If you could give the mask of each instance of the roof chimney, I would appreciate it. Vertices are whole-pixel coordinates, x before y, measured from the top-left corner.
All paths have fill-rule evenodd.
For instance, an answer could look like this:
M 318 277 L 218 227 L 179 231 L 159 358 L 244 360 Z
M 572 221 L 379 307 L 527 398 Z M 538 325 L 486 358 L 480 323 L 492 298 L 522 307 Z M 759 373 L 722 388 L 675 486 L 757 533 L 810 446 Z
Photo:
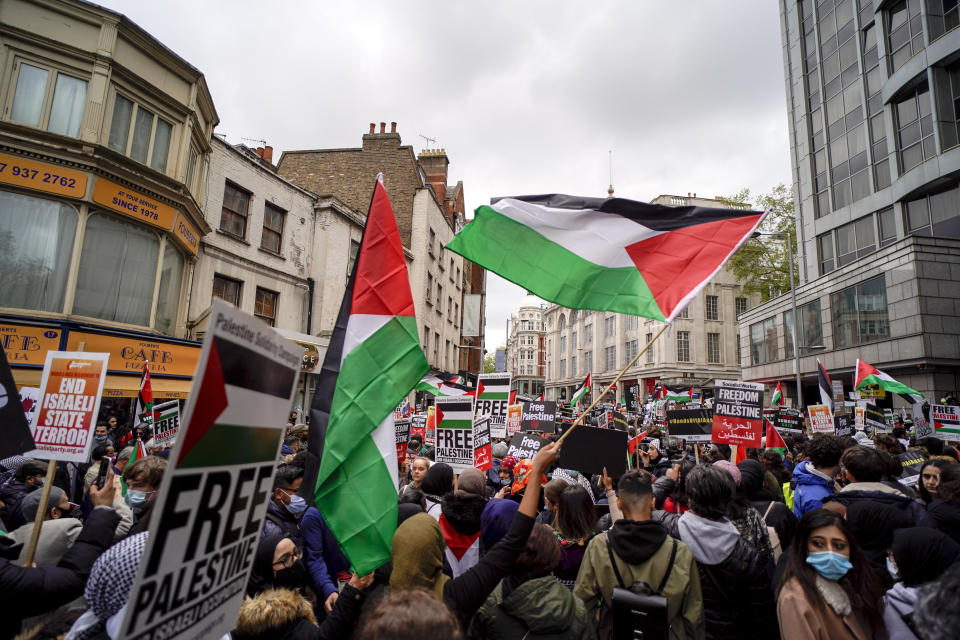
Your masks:
M 397 122 L 391 122 L 391 133 L 396 133 Z
M 272 164 L 272 159 L 273 147 L 268 145 L 264 147 L 262 155 L 263 159 Z
M 381 134 L 385 133 L 385 128 L 386 126 L 384 122 L 381 122 L 380 125 L 380 132 Z
M 375 132 L 375 123 L 370 123 L 369 128 L 369 134 L 374 134 Z

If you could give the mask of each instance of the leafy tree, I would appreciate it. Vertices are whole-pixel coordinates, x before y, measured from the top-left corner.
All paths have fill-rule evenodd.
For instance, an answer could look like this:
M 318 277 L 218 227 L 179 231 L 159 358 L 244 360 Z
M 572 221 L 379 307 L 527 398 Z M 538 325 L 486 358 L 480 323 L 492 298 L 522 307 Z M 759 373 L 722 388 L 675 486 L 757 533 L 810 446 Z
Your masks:
M 497 349 L 506 349 L 503 345 L 492 351 L 487 353 L 484 357 L 483 364 L 483 373 L 494 373 L 496 370 L 496 353 Z
M 762 236 L 748 241 L 731 259 L 728 266 L 741 283 L 745 294 L 760 294 L 763 302 L 790 291 L 790 271 L 787 248 L 784 236 Z M 752 197 L 750 190 L 745 188 L 733 195 L 721 199 L 731 206 L 739 206 L 771 211 L 758 230 L 762 233 L 788 234 L 794 258 L 794 277 L 798 278 L 799 268 L 793 198 L 791 190 L 781 182 L 768 193 Z

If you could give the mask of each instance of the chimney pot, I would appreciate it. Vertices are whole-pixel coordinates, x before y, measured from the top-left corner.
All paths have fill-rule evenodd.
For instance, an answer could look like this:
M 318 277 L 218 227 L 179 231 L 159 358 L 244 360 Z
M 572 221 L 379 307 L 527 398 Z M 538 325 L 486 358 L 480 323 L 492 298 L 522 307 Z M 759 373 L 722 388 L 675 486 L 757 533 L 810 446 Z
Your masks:
M 375 123 L 370 123 L 369 128 L 369 134 L 374 134 L 375 132 Z
M 385 133 L 385 128 L 386 126 L 384 122 L 381 122 L 380 125 L 380 132 L 381 134 Z
M 264 151 L 262 147 L 258 147 L 254 149 L 254 151 L 258 156 L 262 158 L 263 156 L 263 151 Z
M 264 147 L 263 152 L 263 159 L 272 164 L 272 159 L 273 147 L 268 145 Z
M 688 191 L 687 197 L 689 198 L 691 195 L 690 191 L 689 193 Z
M 695 198 L 696 198 L 696 194 L 694 191 L 693 196 Z
M 396 129 L 397 123 L 395 122 L 391 122 L 391 133 L 396 133 Z

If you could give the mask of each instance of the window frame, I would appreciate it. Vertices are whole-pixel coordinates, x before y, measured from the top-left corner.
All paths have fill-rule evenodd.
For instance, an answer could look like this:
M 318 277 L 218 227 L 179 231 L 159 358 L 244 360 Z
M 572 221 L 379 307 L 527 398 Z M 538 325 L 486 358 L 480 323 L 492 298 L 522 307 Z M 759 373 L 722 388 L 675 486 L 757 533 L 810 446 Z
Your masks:
M 138 100 L 133 98 L 120 88 L 114 85 L 113 96 L 110 106 L 110 125 L 104 128 L 103 135 L 107 136 L 105 146 L 142 165 L 166 175 L 171 167 L 171 151 L 176 147 L 174 143 L 178 131 L 178 122 L 161 114 L 159 107 L 154 104 L 144 105 Z M 109 138 L 113 132 L 116 102 L 117 98 L 121 98 L 133 104 L 125 138 L 124 150 L 120 151 L 109 144 Z M 147 143 L 147 155 L 142 163 L 131 155 L 134 141 L 137 119 L 137 115 L 141 108 L 153 116 Z M 160 119 L 170 126 L 170 134 L 167 147 L 164 167 L 160 169 L 153 165 L 157 130 Z
M 722 364 L 722 359 L 721 334 L 718 332 L 708 332 L 706 335 L 706 340 L 707 362 L 710 364 Z
M 890 331 L 889 308 L 887 302 L 887 289 L 885 275 L 882 274 L 851 285 L 831 294 L 831 321 L 834 343 L 834 349 L 841 349 L 855 347 L 870 343 L 890 339 Z M 861 296 L 866 297 L 867 293 L 862 295 L 860 290 L 878 282 L 882 283 L 883 302 L 875 311 L 882 309 L 886 317 L 885 321 L 885 333 L 874 332 L 868 340 L 863 338 L 862 326 L 864 322 L 861 307 Z M 837 323 L 847 321 L 841 318 L 840 303 L 841 296 L 848 295 L 853 292 L 854 314 L 852 323 L 855 330 L 855 335 L 850 343 L 840 339 L 844 335 Z
M 705 319 L 716 321 L 720 320 L 719 307 L 719 296 L 708 294 L 705 297 Z
M 690 340 L 690 331 L 677 331 L 676 340 L 676 354 L 677 362 L 682 362 L 687 363 L 692 362 L 692 358 Z
M 86 87 L 77 135 L 51 132 L 55 134 L 73 138 L 78 138 L 86 110 L 87 98 L 91 77 L 80 70 L 46 61 L 39 61 L 32 58 L 17 55 L 15 59 L 6 112 L 6 120 L 16 124 L 50 132 L 49 125 L 55 98 L 57 80 L 60 74 L 85 82 Z M 20 76 L 20 71 L 23 64 L 40 69 L 48 73 L 40 106 L 38 124 L 33 124 L 19 120 L 15 120 L 13 116 L 17 86 Z
M 237 308 L 239 308 L 242 300 L 242 295 L 244 282 L 240 280 L 218 273 L 214 273 L 212 288 L 212 298 L 218 298 L 232 304 Z M 217 294 L 217 281 L 219 280 L 231 284 L 237 285 L 236 302 Z
M 261 238 L 260 249 L 269 253 L 276 255 L 282 255 L 283 245 L 283 234 L 286 217 L 288 212 L 275 204 L 265 201 L 264 204 L 264 214 L 261 232 Z M 272 234 L 276 237 L 277 243 L 277 248 L 275 249 L 265 246 L 264 243 L 268 233 Z M 271 213 L 279 219 L 279 229 L 268 226 L 268 218 Z
M 219 231 L 231 237 L 246 241 L 246 234 L 248 230 L 250 214 L 249 211 L 253 193 L 249 191 L 229 180 L 225 180 L 224 185 L 224 193 L 221 205 L 221 215 L 218 227 Z M 244 212 L 235 211 L 227 207 L 227 190 L 229 187 L 246 196 L 246 204 Z M 225 212 L 229 215 L 242 219 L 243 225 L 243 230 L 242 234 L 238 234 L 232 231 L 229 227 L 225 227 Z
M 279 299 L 279 292 L 270 290 L 263 287 L 257 286 L 256 289 L 254 304 L 254 316 L 262 320 L 272 327 L 276 327 L 276 321 L 278 313 Z M 259 311 L 262 307 L 261 296 L 262 295 L 268 298 L 272 297 L 273 316 L 269 316 Z

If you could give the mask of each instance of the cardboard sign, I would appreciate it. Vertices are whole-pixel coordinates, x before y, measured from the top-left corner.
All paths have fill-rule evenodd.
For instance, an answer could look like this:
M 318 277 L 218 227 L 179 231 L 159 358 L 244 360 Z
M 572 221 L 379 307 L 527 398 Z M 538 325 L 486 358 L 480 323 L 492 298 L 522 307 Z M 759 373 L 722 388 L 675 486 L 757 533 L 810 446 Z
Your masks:
M 435 461 L 449 464 L 456 473 L 472 467 L 474 463 L 473 424 L 475 418 L 473 397 L 436 397 L 435 402 L 436 442 Z
M 272 489 L 273 478 L 300 368 L 302 348 L 287 340 L 263 322 L 215 298 L 199 364 L 184 414 L 182 431 L 171 454 L 153 508 L 148 538 L 130 594 L 118 636 L 129 640 L 218 638 L 234 628 L 248 581 Z
M 492 468 L 492 450 L 490 436 L 490 416 L 483 417 L 474 419 L 473 428 L 473 443 L 474 447 L 473 460 L 473 466 L 482 471 L 486 471 Z
M 918 439 L 934 435 L 934 429 L 933 425 L 928 418 L 929 406 L 928 404 L 926 413 L 924 410 L 924 402 L 914 403 L 912 408 L 914 427 L 914 436 Z
M 835 405 L 842 403 L 844 398 L 843 393 L 843 380 L 834 379 L 830 381 L 832 384 L 833 398 Z
M 436 425 L 435 406 L 430 406 L 428 408 L 425 426 L 425 435 L 424 442 L 429 445 L 436 446 Z
M 884 421 L 887 432 L 891 432 L 895 428 L 896 420 L 893 413 L 892 409 L 885 408 L 883 409 L 884 417 Z
M 48 351 L 42 375 L 37 413 L 31 427 L 35 448 L 25 453 L 26 457 L 81 463 L 89 461 L 93 432 L 98 414 L 107 370 L 109 354 L 101 353 Z
M 759 383 L 743 382 L 717 379 L 715 383 L 716 391 L 716 398 L 713 409 L 712 442 L 759 448 L 761 444 L 762 416 L 764 385 Z
M 519 460 L 528 459 L 533 459 L 542 447 L 550 442 L 546 439 L 533 434 L 521 432 L 513 436 L 508 445 L 508 456 L 513 456 Z
M 39 402 L 40 390 L 38 387 L 28 387 L 24 386 L 19 389 L 19 397 L 26 420 L 27 428 L 33 422 Z M 32 439 L 31 435 L 31 444 L 29 448 L 33 448 Z
M 865 418 L 865 406 L 856 406 L 854 409 L 854 426 L 856 430 L 864 430 L 866 425 Z
M 545 433 L 552 433 L 556 431 L 557 412 L 556 403 L 549 401 L 543 401 L 541 402 L 535 402 L 523 403 L 523 412 L 521 425 L 522 431 L 533 431 Z
M 166 446 L 172 444 L 175 440 L 180 427 L 180 418 L 179 399 L 163 403 L 154 406 L 154 415 L 157 417 L 153 424 L 153 438 L 157 446 Z
M 411 419 L 394 419 L 394 426 L 395 442 L 398 460 L 404 460 L 406 456 L 407 445 L 410 439 L 411 431 Z
M 706 409 L 686 409 L 680 410 L 667 411 L 667 430 L 670 436 L 674 438 L 682 439 L 688 442 L 709 442 L 712 434 L 713 414 L 712 410 Z
M 522 422 L 523 412 L 523 404 L 518 404 L 508 405 L 507 410 L 507 419 L 506 423 L 507 433 L 507 437 L 511 437 L 515 434 L 520 431 Z
M 610 418 L 610 412 L 602 411 L 597 417 L 597 422 L 598 428 L 602 428 L 605 429 L 609 428 Z
M 812 433 L 834 433 L 835 429 L 833 417 L 829 406 L 820 404 L 821 405 L 808 405 L 807 409 L 811 427 Z
M 885 418 L 883 412 L 875 405 L 871 403 L 866 403 L 864 408 L 865 410 L 865 424 L 871 427 L 876 431 L 883 432 L 886 428 Z
M 425 440 L 427 415 L 417 414 L 411 417 L 410 436 L 419 435 L 424 442 Z
M 482 391 L 476 399 L 475 416 L 491 416 L 490 429 L 492 438 L 507 438 L 506 419 L 510 393 L 511 377 L 510 373 L 494 373 L 492 374 L 479 374 L 478 379 L 478 386 L 483 386 Z
M 606 429 L 578 426 L 568 435 L 560 452 L 559 464 L 561 468 L 573 469 L 587 475 L 600 474 L 605 467 L 609 476 L 613 478 L 619 478 L 626 470 L 628 436 L 626 432 L 614 429 Z
M 960 441 L 960 407 L 948 405 L 932 405 L 931 410 L 931 415 L 936 437 L 950 441 Z
M 837 436 L 847 436 L 852 435 L 854 428 L 853 419 L 848 415 L 836 415 L 834 419 L 835 432 Z

